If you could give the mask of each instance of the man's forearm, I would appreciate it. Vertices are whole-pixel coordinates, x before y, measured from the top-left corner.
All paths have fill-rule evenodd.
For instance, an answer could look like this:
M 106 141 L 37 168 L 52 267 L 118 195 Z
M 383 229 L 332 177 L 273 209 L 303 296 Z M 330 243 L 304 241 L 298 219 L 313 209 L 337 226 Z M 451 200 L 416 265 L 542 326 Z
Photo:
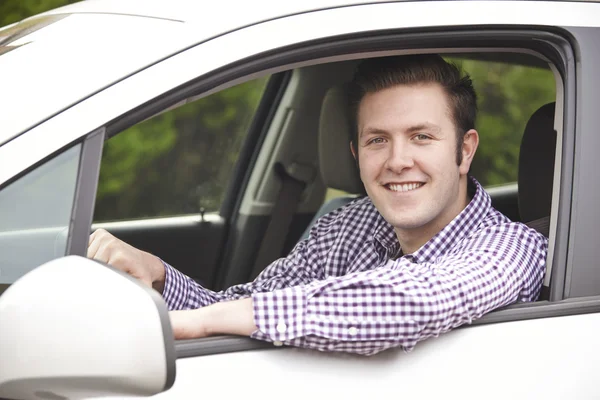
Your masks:
M 174 311 L 170 313 L 171 321 L 176 339 L 188 339 L 205 337 L 210 335 L 227 334 L 248 336 L 257 330 L 254 319 L 253 303 L 251 297 L 237 300 L 219 302 L 205 307 L 193 310 Z
M 254 315 L 252 298 L 245 298 L 237 300 L 220 302 L 207 307 L 206 309 L 209 314 L 207 321 L 207 331 L 208 335 L 221 334 L 230 334 L 248 336 L 257 329 L 254 320 Z

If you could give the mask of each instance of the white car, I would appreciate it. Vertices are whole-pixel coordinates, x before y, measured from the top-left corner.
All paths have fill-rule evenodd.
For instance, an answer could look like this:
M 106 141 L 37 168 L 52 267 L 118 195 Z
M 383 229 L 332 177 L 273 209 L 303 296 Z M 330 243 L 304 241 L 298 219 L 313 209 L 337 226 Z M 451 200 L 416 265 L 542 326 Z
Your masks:
M 489 1 L 230 1 L 89 0 L 63 7 L 0 29 L 0 398 L 57 400 L 102 397 L 153 396 L 158 399 L 207 398 L 383 398 L 600 399 L 596 368 L 600 361 L 600 299 L 599 228 L 600 112 L 600 4 L 595 2 Z M 489 191 L 497 208 L 516 221 L 546 221 L 539 229 L 549 237 L 548 269 L 540 301 L 508 306 L 456 330 L 419 343 L 409 354 L 398 347 L 369 357 L 285 347 L 241 337 L 223 336 L 174 342 L 165 304 L 157 293 L 109 267 L 85 258 L 90 232 L 100 227 L 137 247 L 152 252 L 211 289 L 218 290 L 253 278 L 268 262 L 288 252 L 317 217 L 363 192 L 348 145 L 350 139 L 342 89 L 358 59 L 414 52 L 436 52 L 456 61 L 473 76 L 480 98 L 480 145 L 473 172 Z

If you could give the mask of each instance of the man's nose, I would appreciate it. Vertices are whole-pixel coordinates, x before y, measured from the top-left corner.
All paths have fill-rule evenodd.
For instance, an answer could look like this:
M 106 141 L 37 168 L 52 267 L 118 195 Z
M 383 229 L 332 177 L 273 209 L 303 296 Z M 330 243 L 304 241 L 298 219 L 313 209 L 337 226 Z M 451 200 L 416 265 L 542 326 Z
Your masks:
M 398 173 L 407 168 L 410 168 L 414 166 L 414 158 L 409 146 L 405 143 L 400 143 L 396 142 L 391 146 L 386 163 L 386 167 L 392 171 Z

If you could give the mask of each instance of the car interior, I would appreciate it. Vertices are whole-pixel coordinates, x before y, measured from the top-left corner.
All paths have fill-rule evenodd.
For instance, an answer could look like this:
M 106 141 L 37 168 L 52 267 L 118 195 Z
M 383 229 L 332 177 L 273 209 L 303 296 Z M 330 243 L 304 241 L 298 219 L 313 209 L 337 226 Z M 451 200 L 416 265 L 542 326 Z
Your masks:
M 393 54 L 387 51 L 304 62 L 264 71 L 168 105 L 163 111 L 140 119 L 131 128 L 112 132 L 105 143 L 93 229 L 103 228 L 131 245 L 156 255 L 209 289 L 218 290 L 254 279 L 270 262 L 289 253 L 295 244 L 307 236 L 311 227 L 319 217 L 365 194 L 356 163 L 350 152 L 351 128 L 346 96 L 346 87 L 360 58 Z M 524 50 L 454 49 L 451 53 L 438 51 L 456 63 L 487 63 L 473 79 L 476 84 L 494 79 L 501 84 L 515 78 L 503 73 L 507 68 L 487 68 L 494 65 L 513 66 L 517 69 L 545 71 L 544 85 L 552 88 L 547 94 L 534 97 L 530 104 L 521 102 L 516 111 L 522 126 L 498 131 L 501 136 L 494 139 L 500 155 L 496 158 L 494 146 L 486 155 L 481 146 L 476 157 L 484 161 L 473 165 L 471 173 L 478 178 L 484 174 L 479 168 L 494 170 L 494 163 L 500 163 L 513 172 L 493 185 L 484 185 L 496 208 L 512 220 L 526 223 L 550 238 L 548 266 L 552 265 L 552 221 L 556 219 L 559 162 L 562 124 L 562 104 L 562 83 L 560 75 L 543 56 Z M 142 168 L 126 164 L 126 168 L 135 170 L 134 180 L 114 193 L 112 200 L 102 202 L 101 193 L 115 183 L 103 176 L 103 169 L 112 166 L 111 152 L 122 158 L 129 149 L 120 147 L 123 139 L 133 142 L 166 136 L 160 117 L 201 101 L 209 105 L 185 121 L 174 120 L 175 136 L 191 135 L 193 141 L 171 151 L 168 158 L 154 160 L 141 152 Z M 211 131 L 199 119 L 225 115 L 247 82 L 261 81 L 255 106 L 248 115 L 233 119 L 222 128 Z M 29 235 L 41 243 L 28 259 L 38 265 L 50 256 L 58 257 L 67 236 L 67 227 L 38 230 Z M 181 200 L 177 192 L 161 204 L 157 199 L 170 191 L 169 183 L 185 176 L 195 184 L 189 190 L 195 197 L 192 205 L 175 212 L 161 212 L 160 207 Z M 133 210 L 155 202 L 156 214 L 111 217 L 116 200 L 124 200 Z M 219 166 L 208 165 L 209 175 L 193 175 L 199 163 L 211 163 L 213 152 L 230 164 L 227 171 L 221 171 Z M 489 99 L 495 98 L 494 87 L 481 87 L 480 120 L 489 119 Z M 211 179 L 220 192 L 219 204 L 207 206 L 203 179 Z M 7 231 L 0 236 L 0 247 L 13 248 L 20 237 Z M 232 131 L 241 130 L 239 151 L 230 152 Z M 518 156 L 501 151 L 510 136 Z M 197 147 L 204 150 L 195 154 L 196 165 L 182 163 Z M 549 267 L 541 299 L 547 298 L 551 271 Z M 145 185 L 150 189 L 135 199 L 131 191 Z M 155 187 L 143 180 L 152 175 L 161 185 Z M 64 168 L 74 170 L 77 159 L 72 156 Z M 477 127 L 481 144 L 489 134 Z M 503 121 L 493 121 L 482 126 L 502 127 Z M 42 189 L 56 185 L 52 179 L 47 180 Z M 0 293 L 9 286 L 9 282 L 0 282 Z M 520 97 L 518 81 L 512 88 Z M 127 171 L 116 170 L 116 180 Z M 10 252 L 4 252 L 9 259 L 2 264 L 10 265 Z M 211 99 L 220 94 L 226 94 L 215 101 Z M 16 265 L 19 270 L 33 267 Z M 236 119 L 247 121 L 243 126 Z
M 344 86 L 351 78 L 357 59 L 346 59 L 282 68 L 269 78 L 279 84 L 270 89 L 268 84 L 231 177 L 227 196 L 220 210 L 201 210 L 193 215 L 152 219 L 94 223 L 93 229 L 101 227 L 129 243 L 157 255 L 208 288 L 218 290 L 253 279 L 271 261 L 288 253 L 299 240 L 305 238 L 317 218 L 365 194 L 358 172 L 357 165 L 350 152 L 351 130 Z M 518 179 L 498 186 L 486 187 L 496 208 L 513 220 L 524 222 L 549 238 L 555 168 L 557 134 L 560 130 L 560 116 L 555 116 L 555 103 L 561 92 L 560 76 L 554 74 L 557 96 L 541 103 L 529 117 L 523 131 L 515 133 L 520 137 L 520 151 L 514 167 L 518 169 Z M 528 68 L 552 70 L 550 63 L 539 55 L 509 49 L 499 52 L 466 50 L 444 55 L 456 60 L 470 60 L 501 63 Z M 541 299 L 546 298 L 549 272 Z M 183 102 L 190 103 L 206 96 L 201 95 Z M 481 141 L 486 140 L 484 132 L 480 132 Z

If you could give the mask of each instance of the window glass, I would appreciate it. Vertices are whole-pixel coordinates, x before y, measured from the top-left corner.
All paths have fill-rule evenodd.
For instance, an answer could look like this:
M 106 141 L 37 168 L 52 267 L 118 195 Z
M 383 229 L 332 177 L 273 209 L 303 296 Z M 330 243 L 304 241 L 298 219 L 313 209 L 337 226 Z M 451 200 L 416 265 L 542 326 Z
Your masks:
M 518 161 L 521 139 L 527 123 L 532 114 L 543 105 L 555 101 L 556 97 L 555 79 L 551 70 L 538 67 L 497 62 L 448 58 L 471 76 L 477 93 L 479 110 L 476 124 L 476 128 L 480 136 L 480 141 L 470 172 L 486 187 L 516 182 L 518 174 Z
M 217 211 L 224 199 L 225 192 L 244 140 L 263 93 L 268 78 L 260 78 L 230 88 L 160 114 L 136 125 L 120 133 L 106 142 L 103 152 L 94 221 L 101 221 L 138 219 L 198 213 L 201 207 L 208 212 Z
M 0 292 L 3 285 L 10 284 L 30 270 L 52 259 L 65 256 L 68 232 L 74 198 L 81 146 L 77 145 L 66 151 L 15 181 L 0 191 Z

